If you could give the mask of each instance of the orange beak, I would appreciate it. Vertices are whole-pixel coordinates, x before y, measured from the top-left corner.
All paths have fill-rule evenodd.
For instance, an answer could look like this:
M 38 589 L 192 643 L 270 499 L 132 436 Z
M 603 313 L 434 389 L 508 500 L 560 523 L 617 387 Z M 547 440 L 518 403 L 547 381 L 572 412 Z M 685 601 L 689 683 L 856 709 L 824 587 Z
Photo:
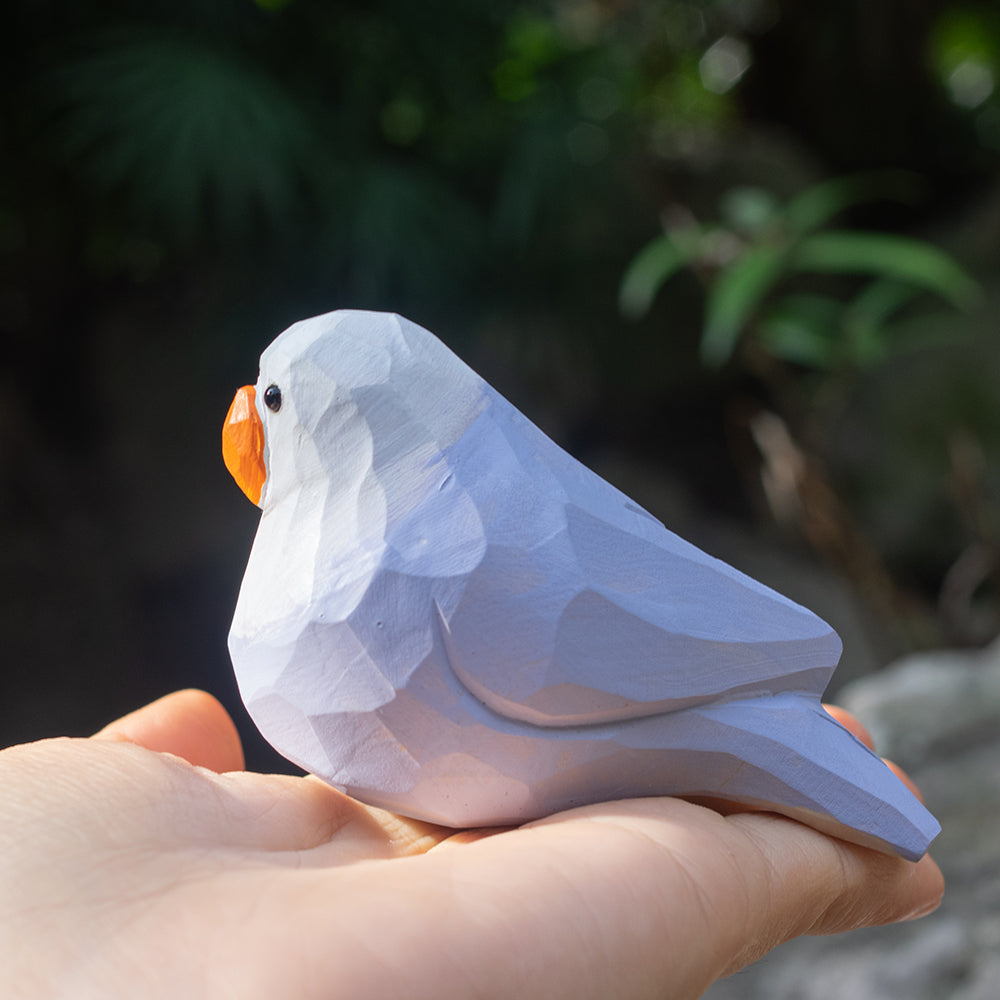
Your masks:
M 255 505 L 259 505 L 262 487 L 266 478 L 266 469 L 263 458 L 264 436 L 263 426 L 255 406 L 255 387 L 245 386 L 238 390 L 228 412 L 222 431 L 222 448 L 225 465 L 245 494 Z

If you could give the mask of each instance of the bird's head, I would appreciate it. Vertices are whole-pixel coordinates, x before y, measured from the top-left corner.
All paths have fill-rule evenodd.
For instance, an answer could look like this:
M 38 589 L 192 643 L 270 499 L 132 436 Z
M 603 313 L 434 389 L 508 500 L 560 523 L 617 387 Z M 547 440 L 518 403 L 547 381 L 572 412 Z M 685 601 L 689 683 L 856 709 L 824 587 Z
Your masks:
M 266 512 L 280 508 L 287 513 L 322 510 L 326 524 L 336 524 L 338 536 L 382 537 L 386 523 L 394 523 L 425 503 L 442 483 L 439 465 L 491 400 L 489 387 L 430 332 L 394 314 L 343 310 L 293 324 L 262 353 L 257 384 L 239 389 L 223 428 L 223 449 L 226 465 L 248 497 Z
M 392 345 L 387 342 L 380 315 L 342 311 L 296 323 L 277 338 L 262 354 L 258 382 L 239 388 L 225 420 L 222 437 L 224 463 L 250 500 L 265 510 L 290 493 L 321 478 L 325 488 L 336 487 L 339 480 L 348 480 L 370 463 L 372 444 L 370 428 L 358 405 L 358 392 L 365 387 L 386 384 L 392 363 Z

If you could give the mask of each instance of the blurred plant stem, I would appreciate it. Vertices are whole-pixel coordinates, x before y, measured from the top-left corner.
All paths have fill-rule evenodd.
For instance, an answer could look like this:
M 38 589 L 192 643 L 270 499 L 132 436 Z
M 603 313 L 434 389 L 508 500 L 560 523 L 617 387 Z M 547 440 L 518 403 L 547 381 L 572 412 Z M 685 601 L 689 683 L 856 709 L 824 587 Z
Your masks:
M 760 456 L 755 469 L 770 514 L 781 529 L 804 539 L 822 561 L 849 582 L 904 649 L 925 644 L 934 637 L 924 609 L 916 594 L 895 582 L 877 549 L 859 527 L 850 509 L 842 500 L 822 460 L 802 447 L 794 438 L 785 420 L 772 410 L 761 407 L 743 417 L 746 428 Z
M 948 445 L 950 464 L 949 486 L 954 503 L 967 523 L 972 540 L 961 552 L 944 575 L 939 597 L 939 611 L 955 633 L 969 636 L 975 641 L 987 641 L 1000 631 L 1000 611 L 997 600 L 1000 589 L 1000 526 L 997 507 L 990 500 L 987 478 L 988 464 L 981 442 L 967 430 L 959 429 L 952 432 Z M 993 599 L 982 600 L 984 593 Z

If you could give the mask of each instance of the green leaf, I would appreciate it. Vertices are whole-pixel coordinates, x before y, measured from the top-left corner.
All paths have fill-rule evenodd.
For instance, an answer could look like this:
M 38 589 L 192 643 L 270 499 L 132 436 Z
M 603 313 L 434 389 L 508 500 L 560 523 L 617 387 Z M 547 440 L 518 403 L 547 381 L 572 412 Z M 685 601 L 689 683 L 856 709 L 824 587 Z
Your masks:
M 724 221 L 739 232 L 749 234 L 760 233 L 773 223 L 780 213 L 778 203 L 773 194 L 761 188 L 744 186 L 731 189 L 724 195 L 720 208 Z
M 799 294 L 784 296 L 769 309 L 759 322 L 757 333 L 761 347 L 770 354 L 790 362 L 812 368 L 825 369 L 833 367 L 839 356 L 840 325 L 844 309 L 843 304 L 836 299 L 825 295 Z
M 694 259 L 697 239 L 678 241 L 666 235 L 654 239 L 639 252 L 627 268 L 620 287 L 619 306 L 623 315 L 633 319 L 641 318 L 649 309 L 658 291 L 671 276 Z
M 884 199 L 905 202 L 913 202 L 920 195 L 921 183 L 917 175 L 901 170 L 885 170 L 835 178 L 813 185 L 789 201 L 784 210 L 784 219 L 794 233 L 802 235 L 820 228 L 841 212 L 853 206 Z
M 867 366 L 882 360 L 889 353 L 891 333 L 888 323 L 892 315 L 921 294 L 921 288 L 890 278 L 874 280 L 866 285 L 853 301 L 846 307 L 844 327 L 847 340 L 847 348 L 851 361 L 860 366 Z
M 834 367 L 837 359 L 836 343 L 825 331 L 814 328 L 800 317 L 788 316 L 768 316 L 760 322 L 760 344 L 768 353 L 785 361 L 813 369 L 826 370 Z
M 790 267 L 800 271 L 840 274 L 867 274 L 904 281 L 938 294 L 960 307 L 968 307 L 978 296 L 979 287 L 949 255 L 924 241 L 881 233 L 852 231 L 836 231 L 809 236 L 794 249 L 789 261 Z
M 883 324 L 891 315 L 918 295 L 920 290 L 909 284 L 889 278 L 874 280 L 866 285 L 848 307 L 852 321 L 873 327 Z
M 749 249 L 730 265 L 721 271 L 707 297 L 705 326 L 701 343 L 702 361 L 711 366 L 721 366 L 729 359 L 741 334 L 750 321 L 761 302 L 781 277 L 785 268 L 786 252 L 784 247 L 764 245 Z
M 238 49 L 174 31 L 136 28 L 95 35 L 89 54 L 69 60 L 52 72 L 50 84 L 62 109 L 60 131 L 66 152 L 107 192 L 123 192 L 139 214 L 156 219 L 183 242 L 193 240 L 209 224 L 230 236 L 243 237 L 258 214 L 276 227 L 292 216 L 317 153 L 315 137 L 307 112 L 281 82 L 242 55 Z

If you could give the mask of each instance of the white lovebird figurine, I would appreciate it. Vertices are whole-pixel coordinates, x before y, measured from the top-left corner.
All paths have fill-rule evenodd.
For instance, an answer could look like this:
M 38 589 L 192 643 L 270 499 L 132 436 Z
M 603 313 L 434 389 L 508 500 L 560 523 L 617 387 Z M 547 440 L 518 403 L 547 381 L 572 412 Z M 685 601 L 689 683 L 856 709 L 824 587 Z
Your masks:
M 229 645 L 243 700 L 261 732 L 284 756 L 362 801 L 456 828 L 516 824 L 577 805 L 626 797 L 673 794 L 735 801 L 793 817 L 827 832 L 911 859 L 920 857 L 941 828 L 884 764 L 822 710 L 819 699 L 841 654 L 838 636 L 817 616 L 680 539 L 624 495 L 559 448 L 429 332 L 396 315 L 343 310 L 295 324 L 265 349 L 256 386 L 239 389 L 222 434 L 226 463 L 242 488 L 263 512 L 236 607 Z

